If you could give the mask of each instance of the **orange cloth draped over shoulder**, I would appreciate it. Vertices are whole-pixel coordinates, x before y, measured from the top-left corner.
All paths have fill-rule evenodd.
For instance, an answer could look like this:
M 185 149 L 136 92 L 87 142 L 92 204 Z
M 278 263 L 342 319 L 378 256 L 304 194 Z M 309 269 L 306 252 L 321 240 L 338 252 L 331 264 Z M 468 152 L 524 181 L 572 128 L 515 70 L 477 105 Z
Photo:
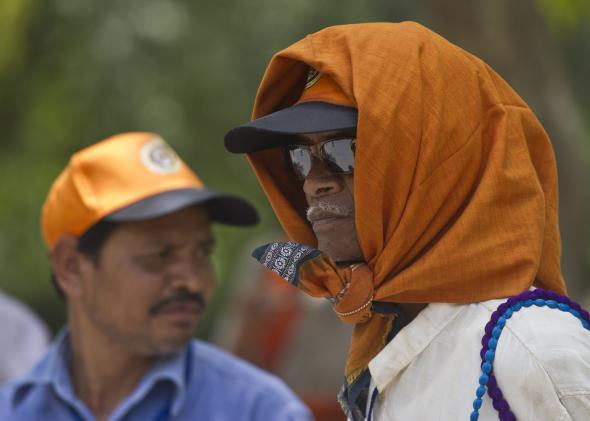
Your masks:
M 309 66 L 331 77 L 358 110 L 357 140 L 354 177 L 355 219 L 360 245 L 371 274 L 375 301 L 406 303 L 469 303 L 514 295 L 534 285 L 564 294 L 565 286 L 560 270 L 560 241 L 557 218 L 557 180 L 555 159 L 548 136 L 530 108 L 500 76 L 484 62 L 416 22 L 359 24 L 330 27 L 308 36 L 275 55 L 268 66 L 257 95 L 253 113 L 254 119 L 294 104 L 303 92 Z M 248 158 L 289 238 L 315 247 L 316 238 L 305 218 L 306 203 L 301 184 L 286 166 L 278 148 L 248 154 Z M 382 349 L 391 322 L 384 315 L 371 314 L 369 319 L 354 326 L 345 373 L 350 384 L 367 366 L 369 361 Z

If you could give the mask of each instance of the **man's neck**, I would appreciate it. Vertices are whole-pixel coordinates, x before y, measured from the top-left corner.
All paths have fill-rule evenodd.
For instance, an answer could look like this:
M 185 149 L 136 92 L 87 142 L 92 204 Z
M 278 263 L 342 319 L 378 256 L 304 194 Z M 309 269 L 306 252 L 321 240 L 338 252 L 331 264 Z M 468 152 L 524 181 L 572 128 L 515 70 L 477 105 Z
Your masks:
M 395 303 L 400 309 L 404 315 L 400 319 L 401 324 L 398 329 L 400 329 L 404 327 L 417 317 L 417 315 L 428 305 L 424 303 Z M 337 261 L 336 264 L 340 267 L 349 267 L 355 264 L 359 264 L 365 263 L 360 257 L 355 259 L 349 260 L 345 260 Z
M 417 317 L 420 312 L 427 306 L 427 304 L 421 303 L 397 303 L 397 306 L 402 310 L 403 316 L 401 319 L 401 324 L 398 329 L 402 329 L 404 327 Z
M 125 397 L 131 394 L 141 379 L 153 364 L 156 358 L 152 356 L 146 356 L 131 352 L 121 344 L 103 335 L 87 325 L 83 329 L 79 326 L 70 326 L 70 337 L 71 355 L 70 370 L 73 386 L 76 396 L 84 402 L 95 416 L 97 420 L 105 420 Z

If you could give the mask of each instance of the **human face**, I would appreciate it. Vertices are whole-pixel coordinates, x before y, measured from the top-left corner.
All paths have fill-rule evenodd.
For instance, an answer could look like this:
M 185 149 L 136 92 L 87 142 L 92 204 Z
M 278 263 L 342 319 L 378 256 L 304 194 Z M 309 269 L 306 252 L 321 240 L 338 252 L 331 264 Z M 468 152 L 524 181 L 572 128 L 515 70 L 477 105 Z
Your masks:
M 354 174 L 334 174 L 323 162 L 314 157 L 311 170 L 303 182 L 303 188 L 308 206 L 307 217 L 317 238 L 319 250 L 325 253 L 337 262 L 347 262 L 364 260 L 358 242 L 355 224 L 354 191 Z M 350 131 L 335 131 L 301 136 L 302 143 L 313 145 L 311 151 L 318 157 L 318 144 L 327 140 L 351 136 Z
M 165 216 L 142 221 L 122 223 L 104 243 L 98 262 L 88 261 L 85 267 L 79 308 L 99 332 L 126 347 L 129 351 L 147 355 L 166 355 L 183 347 L 193 334 L 211 291 L 215 279 L 210 258 L 213 247 L 213 241 L 208 214 L 204 207 L 191 207 Z

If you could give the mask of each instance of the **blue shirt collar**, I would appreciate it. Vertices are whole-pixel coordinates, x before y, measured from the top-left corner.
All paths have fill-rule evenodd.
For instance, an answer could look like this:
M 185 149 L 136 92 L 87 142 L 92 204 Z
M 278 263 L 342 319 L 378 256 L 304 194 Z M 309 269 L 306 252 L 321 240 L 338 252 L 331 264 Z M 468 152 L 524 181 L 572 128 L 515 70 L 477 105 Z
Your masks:
M 22 389 L 32 386 L 51 386 L 64 399 L 74 406 L 82 404 L 75 395 L 71 381 L 69 367 L 70 358 L 69 329 L 65 326 L 57 335 L 44 358 L 36 365 L 34 369 L 15 383 L 12 405 Z M 157 361 L 154 365 L 143 377 L 135 389 L 119 406 L 116 412 L 129 410 L 134 404 L 142 400 L 159 381 L 168 381 L 174 385 L 174 395 L 170 411 L 171 416 L 176 416 L 183 407 L 186 397 L 186 391 L 191 362 L 191 347 L 189 343 L 181 350 L 169 356 L 163 357 Z

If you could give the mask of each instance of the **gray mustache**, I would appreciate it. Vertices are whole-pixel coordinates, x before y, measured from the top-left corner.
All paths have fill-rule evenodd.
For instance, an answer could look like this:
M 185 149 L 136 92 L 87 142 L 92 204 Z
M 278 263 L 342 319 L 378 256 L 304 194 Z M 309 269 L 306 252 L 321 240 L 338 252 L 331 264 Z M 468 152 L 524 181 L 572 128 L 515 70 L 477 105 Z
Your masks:
M 324 217 L 328 215 L 336 217 L 347 217 L 352 215 L 354 210 L 351 206 L 342 205 L 337 203 L 330 202 L 325 200 L 319 200 L 308 208 L 306 212 L 306 216 L 309 222 L 319 218 Z
M 149 311 L 149 315 L 154 315 L 166 308 L 167 306 L 175 304 L 194 303 L 197 305 L 199 311 L 203 310 L 206 304 L 206 301 L 203 295 L 199 293 L 191 293 L 184 290 L 180 290 L 172 296 L 165 298 L 159 301 L 152 306 Z

